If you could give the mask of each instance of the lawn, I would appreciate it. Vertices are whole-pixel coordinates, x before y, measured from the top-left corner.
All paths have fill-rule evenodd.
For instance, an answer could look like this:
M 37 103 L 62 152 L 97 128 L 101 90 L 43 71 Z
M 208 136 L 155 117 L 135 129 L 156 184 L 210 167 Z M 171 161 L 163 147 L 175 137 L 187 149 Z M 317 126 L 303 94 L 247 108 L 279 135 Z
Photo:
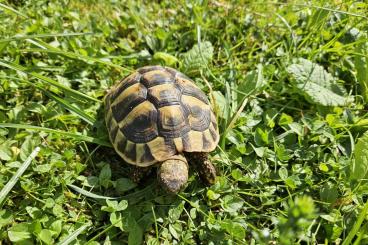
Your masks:
M 21 0 L 17 1 L 0 1 L 0 244 L 242 244 L 368 244 L 368 132 L 367 102 L 368 98 L 368 4 L 363 1 L 183 1 L 118 1 L 114 0 L 92 1 L 36 1 Z M 125 163 L 115 152 L 110 144 L 104 119 L 104 96 L 109 88 L 136 69 L 146 65 L 163 65 L 177 69 L 193 79 L 209 98 L 218 118 L 220 142 L 210 156 L 218 172 L 216 183 L 208 188 L 191 168 L 187 188 L 174 196 L 160 189 L 154 172 L 138 185 L 131 181 Z

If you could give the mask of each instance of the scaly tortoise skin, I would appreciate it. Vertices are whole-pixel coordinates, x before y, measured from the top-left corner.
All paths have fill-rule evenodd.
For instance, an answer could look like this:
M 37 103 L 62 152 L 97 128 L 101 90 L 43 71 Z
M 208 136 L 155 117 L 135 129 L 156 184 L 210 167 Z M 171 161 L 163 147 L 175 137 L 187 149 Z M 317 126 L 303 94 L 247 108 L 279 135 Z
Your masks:
M 146 66 L 137 70 L 110 89 L 105 98 L 106 114 L 105 118 L 110 139 L 117 153 L 128 163 L 136 166 L 138 170 L 157 164 L 159 168 L 158 173 L 159 181 L 165 190 L 176 193 L 186 184 L 188 177 L 188 168 L 187 159 L 195 165 L 202 179 L 207 183 L 212 184 L 216 175 L 215 169 L 207 158 L 207 153 L 215 149 L 219 140 L 216 117 L 205 94 L 195 85 L 193 81 L 183 74 L 171 68 L 158 66 Z

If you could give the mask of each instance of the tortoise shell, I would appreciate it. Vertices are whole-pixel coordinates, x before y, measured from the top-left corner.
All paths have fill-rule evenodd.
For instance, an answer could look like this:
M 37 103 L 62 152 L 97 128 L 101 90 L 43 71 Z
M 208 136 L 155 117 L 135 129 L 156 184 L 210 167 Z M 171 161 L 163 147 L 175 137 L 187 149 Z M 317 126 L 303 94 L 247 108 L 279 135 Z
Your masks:
M 171 68 L 158 66 L 147 66 L 139 69 L 115 85 L 107 94 L 105 98 L 106 112 L 106 123 L 110 139 L 117 153 L 127 162 L 134 165 L 143 167 L 167 160 L 170 157 L 182 152 L 209 152 L 215 149 L 219 139 L 216 119 L 206 95 L 195 85 L 193 81 L 183 74 Z

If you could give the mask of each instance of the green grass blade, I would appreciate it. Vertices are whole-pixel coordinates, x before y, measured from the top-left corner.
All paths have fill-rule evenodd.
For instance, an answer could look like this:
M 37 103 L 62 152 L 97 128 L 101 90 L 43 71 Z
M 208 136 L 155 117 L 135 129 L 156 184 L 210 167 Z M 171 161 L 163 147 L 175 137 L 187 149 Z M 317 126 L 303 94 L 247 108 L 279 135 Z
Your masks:
M 12 177 L 9 181 L 0 192 L 0 206 L 5 199 L 8 194 L 17 182 L 18 180 L 25 171 L 29 166 L 32 161 L 37 155 L 40 150 L 40 147 L 36 147 L 33 151 L 24 162 L 17 171 Z
M 76 230 L 64 239 L 62 242 L 58 243 L 58 245 L 67 245 L 74 241 L 78 236 L 79 235 L 92 224 L 89 222 L 85 224 Z
M 22 35 L 10 37 L 8 38 L 0 39 L 0 43 L 3 42 L 15 41 L 20 40 L 36 38 L 40 38 L 57 37 L 61 37 L 80 36 L 88 35 L 92 35 L 96 34 L 91 32 L 87 32 L 85 33 L 56 33 L 44 34 L 26 35 Z
M 358 232 L 365 218 L 368 211 L 368 201 L 367 201 L 364 206 L 362 211 L 359 215 L 358 218 L 353 227 L 350 231 L 348 235 L 344 241 L 343 241 L 342 245 L 346 245 L 351 244 L 352 241 L 355 236 Z
M 77 98 L 96 102 L 100 102 L 99 100 L 72 89 L 62 85 L 56 81 L 48 77 L 47 77 L 35 72 L 31 72 L 27 71 L 27 68 L 20 65 L 2 60 L 0 60 L 0 66 L 6 67 L 10 69 L 28 74 L 41 80 L 62 90 L 63 91 L 75 96 Z
M 61 135 L 67 137 L 72 138 L 78 141 L 83 141 L 96 144 L 103 146 L 110 147 L 112 147 L 110 143 L 100 139 L 91 137 L 90 136 L 82 135 L 78 133 L 73 133 L 65 131 L 53 129 L 42 127 L 30 125 L 23 124 L 5 123 L 0 123 L 0 128 L 12 128 L 29 130 L 40 131 L 48 133 L 53 133 Z
M 109 197 L 95 194 L 85 190 L 79 187 L 72 184 L 68 184 L 68 186 L 75 190 L 77 192 L 85 196 L 96 199 L 117 199 L 117 197 Z
M 55 54 L 61 55 L 72 59 L 77 59 L 86 62 L 86 61 L 96 63 L 98 63 L 115 68 L 126 71 L 130 72 L 131 70 L 127 68 L 123 67 L 120 66 L 107 61 L 101 60 L 102 59 L 87 56 L 71 52 L 59 50 L 42 49 L 32 48 L 27 48 L 29 49 L 20 50 L 23 52 L 41 52 Z
M 54 100 L 65 108 L 72 113 L 76 114 L 80 118 L 91 125 L 92 125 L 95 123 L 96 119 L 89 115 L 84 112 L 78 108 L 74 106 L 67 101 L 53 94 L 46 91 L 43 92 L 46 94 L 46 95 Z
M 93 125 L 96 120 L 95 118 L 87 114 L 78 108 L 74 106 L 64 99 L 59 97 L 48 91 L 42 87 L 37 85 L 37 84 L 30 82 L 27 80 L 22 79 L 10 76 L 1 76 L 0 74 L 0 78 L 9 78 L 15 80 L 21 81 L 29 84 L 32 86 L 34 86 L 42 91 L 45 95 L 54 100 L 62 106 L 72 113 L 77 115 L 77 116 L 91 125 Z
M 0 8 L 2 8 L 18 15 L 25 18 L 27 18 L 29 17 L 20 12 L 4 4 L 0 3 Z
M 289 3 L 282 3 L 272 2 L 268 2 L 269 4 L 282 5 L 291 5 L 298 6 L 302 7 L 319 9 L 323 10 L 327 10 L 327 11 L 341 14 L 346 15 L 368 19 L 368 17 L 367 16 L 356 13 L 340 10 L 327 7 L 315 5 L 307 4 Z
M 85 61 L 96 63 L 100 63 L 121 70 L 126 71 L 131 73 L 132 69 L 126 68 L 112 63 L 107 61 L 102 60 L 98 58 L 91 57 L 75 53 L 61 50 L 61 49 L 52 46 L 47 43 L 40 40 L 29 39 L 29 43 L 30 42 L 39 47 L 41 48 L 39 49 L 31 49 L 33 48 L 26 49 L 21 51 L 24 52 L 43 52 L 61 55 L 68 57 L 68 58 L 81 60 L 87 62 Z

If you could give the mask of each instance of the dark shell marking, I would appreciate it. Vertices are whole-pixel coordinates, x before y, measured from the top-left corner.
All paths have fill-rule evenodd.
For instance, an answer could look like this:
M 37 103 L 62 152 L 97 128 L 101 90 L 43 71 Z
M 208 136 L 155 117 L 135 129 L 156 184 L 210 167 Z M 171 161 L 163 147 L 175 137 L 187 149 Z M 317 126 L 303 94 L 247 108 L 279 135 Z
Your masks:
M 204 93 L 185 75 L 171 68 L 166 68 L 159 66 L 150 66 L 141 68 L 121 81 L 111 89 L 105 97 L 106 111 L 106 122 L 110 137 L 116 151 L 129 163 L 139 166 L 148 166 L 181 152 L 208 152 L 214 150 L 219 140 L 216 118 Z

